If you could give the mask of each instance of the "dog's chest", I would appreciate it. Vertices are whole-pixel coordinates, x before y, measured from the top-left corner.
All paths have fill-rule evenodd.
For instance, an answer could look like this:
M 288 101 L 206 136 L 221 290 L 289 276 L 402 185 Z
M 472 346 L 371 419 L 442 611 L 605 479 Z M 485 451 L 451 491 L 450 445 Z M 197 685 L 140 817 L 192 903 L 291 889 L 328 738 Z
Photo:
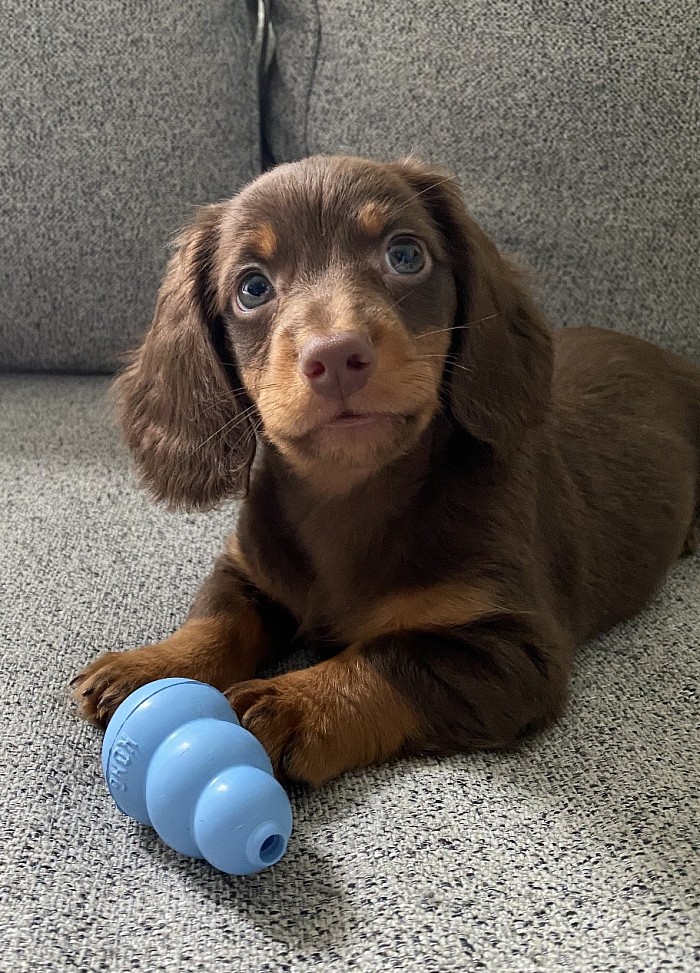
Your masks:
M 352 508 L 326 504 L 309 505 L 304 509 L 294 508 L 275 520 L 274 529 L 269 519 L 252 518 L 256 536 L 257 559 L 261 572 L 256 580 L 269 596 L 281 603 L 297 618 L 305 632 L 348 642 L 354 641 L 368 614 L 380 599 L 401 584 L 400 575 L 416 541 L 409 517 L 387 517 L 386 511 L 370 504 L 362 504 Z
M 284 605 L 299 621 L 304 631 L 346 642 L 367 637 L 368 618 L 398 593 L 420 591 L 459 573 L 473 554 L 474 531 L 465 532 L 457 527 L 462 519 L 449 500 L 459 486 L 439 465 L 437 476 L 428 478 L 426 458 L 407 457 L 405 468 L 379 478 L 347 497 L 323 501 L 313 498 L 301 486 L 263 469 L 252 490 L 240 521 L 255 553 L 256 583 L 273 599 Z
M 352 641 L 367 610 L 393 582 L 393 544 L 387 542 L 386 532 L 369 511 L 363 516 L 329 516 L 327 511 L 319 511 L 302 525 L 298 539 L 308 566 L 308 587 L 304 593 L 300 616 L 306 628 L 330 634 L 345 641 Z

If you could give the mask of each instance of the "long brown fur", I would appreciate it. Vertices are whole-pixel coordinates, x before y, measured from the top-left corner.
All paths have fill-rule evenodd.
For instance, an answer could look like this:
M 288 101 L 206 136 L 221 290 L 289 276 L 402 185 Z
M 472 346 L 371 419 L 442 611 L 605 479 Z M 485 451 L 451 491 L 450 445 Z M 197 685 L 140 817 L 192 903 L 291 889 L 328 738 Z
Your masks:
M 125 695 L 152 678 L 180 675 L 203 679 L 228 692 L 241 717 L 268 749 L 279 773 L 317 785 L 346 770 L 407 753 L 463 751 L 481 747 L 507 747 L 556 720 L 564 710 L 573 652 L 579 643 L 640 611 L 678 557 L 695 549 L 700 471 L 700 369 L 638 339 L 599 329 L 549 330 L 517 271 L 466 213 L 458 187 L 448 175 L 410 160 L 388 165 L 349 158 L 318 157 L 272 170 L 228 202 L 205 208 L 181 237 L 162 286 L 153 326 L 116 385 L 122 428 L 146 486 L 170 507 L 207 508 L 230 496 L 242 498 L 237 529 L 206 580 L 184 627 L 162 643 L 98 658 L 75 679 L 82 715 L 104 724 Z M 377 360 L 365 385 L 342 402 L 320 396 L 299 365 L 303 342 L 343 332 L 369 339 Z M 271 679 L 254 679 L 256 672 L 300 636 L 324 650 L 325 662 Z M 391 274 L 383 254 L 396 233 L 418 239 L 427 256 L 425 268 L 413 278 Z M 274 284 L 274 299 L 250 312 L 236 304 L 237 285 L 252 266 Z M 338 432 L 338 417 L 348 413 L 380 416 L 365 432 Z

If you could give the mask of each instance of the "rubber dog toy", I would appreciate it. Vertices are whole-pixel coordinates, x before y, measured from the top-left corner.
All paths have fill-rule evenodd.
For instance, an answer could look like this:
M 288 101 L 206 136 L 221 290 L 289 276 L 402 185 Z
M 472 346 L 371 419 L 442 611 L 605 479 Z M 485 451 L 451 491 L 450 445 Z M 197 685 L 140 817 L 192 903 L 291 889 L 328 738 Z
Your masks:
M 103 742 L 102 765 L 111 796 L 122 813 L 153 828 L 167 845 L 185 855 L 201 858 L 224 872 L 240 875 L 254 873 L 275 864 L 284 855 L 292 829 L 292 814 L 288 796 L 273 775 L 272 763 L 260 742 L 241 726 L 226 697 L 211 686 L 181 677 L 154 681 L 137 690 L 121 703 L 108 725 Z

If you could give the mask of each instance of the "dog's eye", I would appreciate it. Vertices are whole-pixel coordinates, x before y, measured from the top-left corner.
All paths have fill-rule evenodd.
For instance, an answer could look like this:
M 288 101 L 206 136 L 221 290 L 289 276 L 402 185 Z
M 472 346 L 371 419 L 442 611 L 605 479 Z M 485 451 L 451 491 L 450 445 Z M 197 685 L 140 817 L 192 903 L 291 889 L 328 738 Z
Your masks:
M 245 310 L 253 310 L 268 302 L 274 294 L 274 290 L 269 280 L 259 272 L 250 272 L 243 277 L 239 284 L 237 294 L 237 300 L 240 307 Z
M 386 251 L 385 257 L 387 264 L 392 271 L 404 275 L 416 274 L 425 266 L 425 255 L 422 247 L 416 240 L 407 237 L 396 239 L 390 243 Z

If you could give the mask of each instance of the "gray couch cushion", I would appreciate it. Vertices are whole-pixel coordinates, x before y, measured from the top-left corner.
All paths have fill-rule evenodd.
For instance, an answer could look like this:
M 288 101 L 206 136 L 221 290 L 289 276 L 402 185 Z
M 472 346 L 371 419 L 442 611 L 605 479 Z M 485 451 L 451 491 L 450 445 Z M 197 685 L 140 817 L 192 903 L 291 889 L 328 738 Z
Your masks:
M 96 370 L 111 368 L 117 355 L 133 344 L 149 321 L 170 238 L 195 205 L 232 194 L 259 169 L 254 4 L 214 0 L 93 3 L 88 2 L 4 0 L 0 12 L 0 367 Z
M 604 324 L 655 339 L 700 360 L 700 209 L 697 189 L 699 85 L 697 68 L 700 4 L 672 0 L 592 3 L 443 0 L 428 4 L 385 4 L 370 0 L 277 0 L 274 7 L 278 49 L 269 100 L 268 141 L 278 161 L 316 152 L 347 152 L 385 159 L 413 151 L 457 172 L 471 210 L 503 247 L 519 254 L 532 269 L 546 310 L 554 324 Z
M 569 710 L 558 728 L 511 753 L 409 761 L 346 776 L 317 792 L 292 791 L 296 825 L 288 854 L 273 870 L 251 879 L 231 879 L 168 851 L 151 832 L 122 817 L 111 803 L 100 775 L 100 734 L 77 720 L 67 700 L 67 682 L 94 654 L 161 638 L 182 621 L 193 593 L 231 525 L 232 511 L 193 516 L 166 514 L 134 490 L 104 406 L 105 379 L 93 377 L 0 376 L 0 680 L 3 695 L 0 707 L 0 938 L 4 970 L 27 973 L 39 970 L 294 973 L 388 973 L 459 973 L 481 970 L 503 973 L 688 971 L 697 967 L 698 922 L 697 785 L 700 768 L 700 556 L 683 561 L 647 612 L 579 653 Z

